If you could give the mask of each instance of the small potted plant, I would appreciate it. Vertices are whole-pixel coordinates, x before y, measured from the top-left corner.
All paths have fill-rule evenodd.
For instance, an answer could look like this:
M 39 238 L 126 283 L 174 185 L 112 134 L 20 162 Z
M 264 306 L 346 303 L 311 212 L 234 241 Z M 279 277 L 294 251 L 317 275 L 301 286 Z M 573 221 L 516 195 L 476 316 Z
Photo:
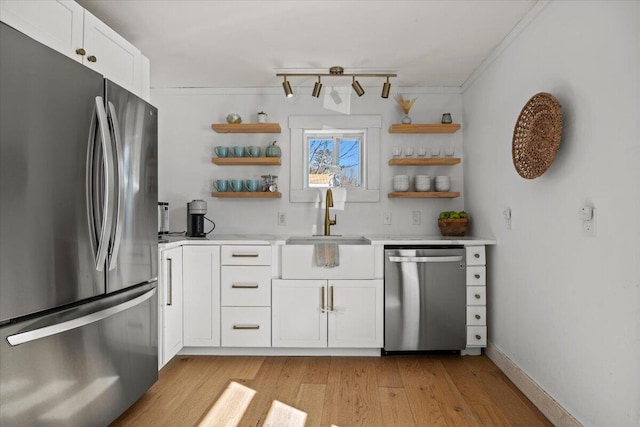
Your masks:
M 267 121 L 267 113 L 260 111 L 257 115 L 257 119 L 258 123 L 266 123 Z

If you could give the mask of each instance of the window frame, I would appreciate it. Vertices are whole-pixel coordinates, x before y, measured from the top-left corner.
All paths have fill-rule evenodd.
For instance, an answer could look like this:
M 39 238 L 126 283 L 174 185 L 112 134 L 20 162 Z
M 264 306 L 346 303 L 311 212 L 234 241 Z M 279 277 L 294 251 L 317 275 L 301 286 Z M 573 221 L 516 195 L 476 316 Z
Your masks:
M 339 153 L 339 146 L 341 141 L 346 140 L 357 140 L 359 145 L 358 165 L 359 173 L 359 185 L 357 187 L 345 186 L 345 188 L 366 188 L 367 178 L 366 167 L 367 163 L 366 158 L 366 145 L 367 147 L 366 129 L 351 129 L 329 130 L 324 129 L 322 130 L 307 130 L 303 131 L 304 147 L 304 160 L 306 163 L 305 170 L 307 171 L 304 176 L 304 188 L 308 189 L 327 188 L 323 185 L 312 185 L 309 181 L 309 174 L 308 172 L 310 160 L 310 140 L 317 139 L 333 139 L 332 154 Z
M 382 119 L 380 115 L 317 115 L 315 116 L 289 116 L 290 140 L 290 202 L 297 202 L 306 203 L 318 201 L 319 193 L 324 188 L 308 188 L 308 147 L 304 131 L 333 130 L 337 133 L 348 131 L 364 131 L 362 178 L 362 187 L 344 187 L 347 191 L 347 202 L 378 202 L 380 198 L 380 132 L 382 124 Z

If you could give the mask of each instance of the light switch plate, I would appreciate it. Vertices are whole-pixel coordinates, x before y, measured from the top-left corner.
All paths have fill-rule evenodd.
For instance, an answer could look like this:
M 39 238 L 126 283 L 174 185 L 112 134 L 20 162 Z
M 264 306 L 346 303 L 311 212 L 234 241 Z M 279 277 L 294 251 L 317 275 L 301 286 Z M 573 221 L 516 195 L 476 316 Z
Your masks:
M 383 215 L 383 225 L 391 225 L 391 213 L 389 212 L 384 212 Z

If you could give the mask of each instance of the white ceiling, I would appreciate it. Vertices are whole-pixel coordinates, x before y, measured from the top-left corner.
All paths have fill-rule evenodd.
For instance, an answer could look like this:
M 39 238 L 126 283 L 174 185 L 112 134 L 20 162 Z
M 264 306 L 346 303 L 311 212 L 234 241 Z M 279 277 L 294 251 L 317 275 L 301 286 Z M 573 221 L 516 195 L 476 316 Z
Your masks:
M 194 87 L 233 88 L 281 86 L 282 78 L 275 77 L 275 72 L 327 72 L 330 66 L 339 65 L 345 67 L 345 72 L 386 72 L 399 74 L 390 81 L 395 87 L 450 86 L 459 87 L 535 4 L 536 0 L 362 1 L 353 0 L 331 1 L 294 0 L 290 1 L 257 0 L 253 1 L 173 0 L 78 0 L 79 3 L 135 45 L 151 60 L 151 87 Z M 294 85 L 312 84 L 315 79 L 291 79 Z M 359 78 L 364 87 L 382 82 Z

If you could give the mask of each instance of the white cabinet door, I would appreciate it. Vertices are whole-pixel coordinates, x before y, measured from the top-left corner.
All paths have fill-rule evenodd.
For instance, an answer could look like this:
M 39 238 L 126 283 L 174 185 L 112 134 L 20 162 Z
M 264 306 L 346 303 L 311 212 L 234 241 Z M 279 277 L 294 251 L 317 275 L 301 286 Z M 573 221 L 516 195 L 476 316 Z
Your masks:
M 85 65 L 102 74 L 108 79 L 138 95 L 142 96 L 142 54 L 138 49 L 97 18 L 87 11 L 84 11 L 84 48 L 86 52 L 83 61 Z
M 328 347 L 356 348 L 374 348 L 383 346 L 383 280 L 329 280 L 328 285 Z
M 184 297 L 184 325 L 184 346 L 220 346 L 220 246 L 183 246 L 184 271 L 183 275 Z
M 326 294 L 327 282 L 323 280 L 272 280 L 272 347 L 327 347 L 327 315 L 322 308 L 326 306 Z
M 83 47 L 83 18 L 84 9 L 74 1 L 48 0 L 40 1 L 32 0 L 28 1 L 0 0 L 0 20 L 20 31 L 41 43 L 81 63 L 83 58 L 75 50 Z
M 163 303 L 163 337 L 164 345 L 162 351 L 163 365 L 176 355 L 183 345 L 183 290 L 182 286 L 183 260 L 182 247 L 168 249 L 163 251 L 161 257 L 161 263 L 162 269 L 161 276 L 163 292 L 161 296 Z

